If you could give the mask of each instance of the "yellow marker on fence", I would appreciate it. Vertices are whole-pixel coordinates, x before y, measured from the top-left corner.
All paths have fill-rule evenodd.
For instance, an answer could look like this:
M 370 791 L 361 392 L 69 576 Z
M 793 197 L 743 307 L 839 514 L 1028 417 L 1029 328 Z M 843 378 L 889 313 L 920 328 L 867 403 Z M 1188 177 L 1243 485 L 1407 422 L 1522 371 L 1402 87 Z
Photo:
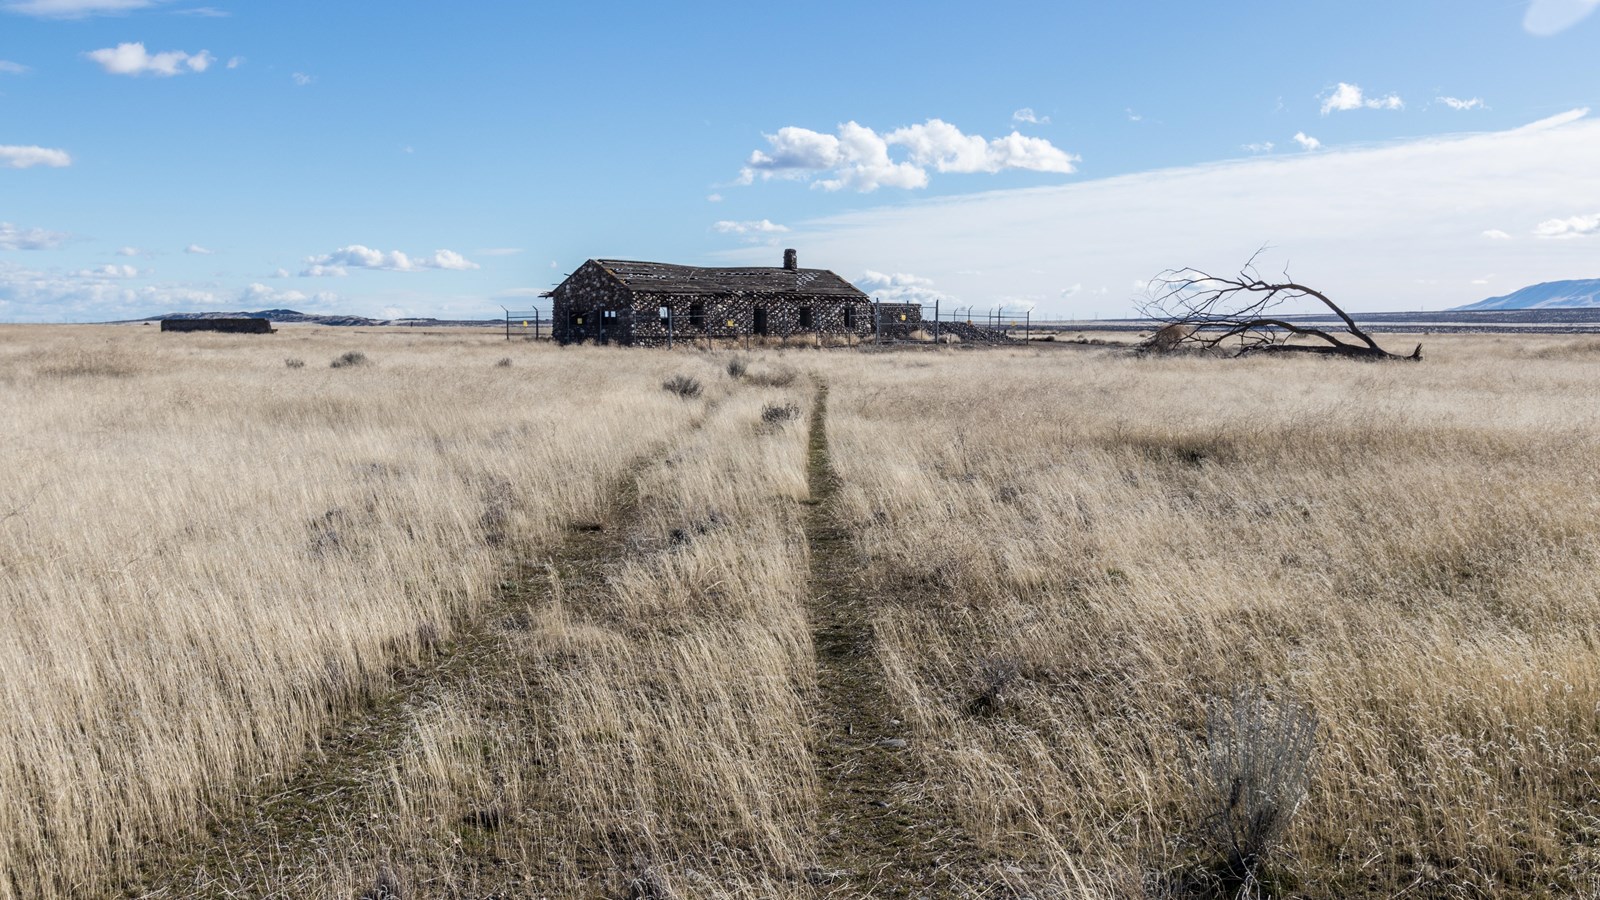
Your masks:
M 522 327 L 526 328 L 527 326 L 528 328 L 528 323 L 525 319 L 522 323 Z

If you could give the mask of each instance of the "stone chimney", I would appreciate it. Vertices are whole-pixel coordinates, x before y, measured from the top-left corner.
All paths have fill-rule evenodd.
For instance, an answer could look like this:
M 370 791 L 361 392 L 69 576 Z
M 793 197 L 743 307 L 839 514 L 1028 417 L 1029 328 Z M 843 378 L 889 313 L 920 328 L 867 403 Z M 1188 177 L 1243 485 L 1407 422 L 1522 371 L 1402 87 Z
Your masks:
M 786 249 L 784 252 L 784 261 L 783 266 L 785 269 L 793 271 L 798 269 L 797 252 L 795 249 Z

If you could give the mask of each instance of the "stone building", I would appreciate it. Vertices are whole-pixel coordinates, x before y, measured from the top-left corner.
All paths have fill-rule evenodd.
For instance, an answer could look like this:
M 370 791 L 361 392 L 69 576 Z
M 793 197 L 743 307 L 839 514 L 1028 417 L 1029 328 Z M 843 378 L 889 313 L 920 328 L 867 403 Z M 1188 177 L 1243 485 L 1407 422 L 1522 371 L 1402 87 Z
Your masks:
M 829 270 L 798 268 L 796 250 L 785 250 L 783 267 L 704 268 L 647 262 L 599 259 L 588 260 L 548 294 L 553 300 L 553 336 L 559 343 L 590 341 L 648 346 L 666 344 L 670 337 L 679 341 L 712 338 L 871 335 L 874 329 L 874 310 L 870 297 Z

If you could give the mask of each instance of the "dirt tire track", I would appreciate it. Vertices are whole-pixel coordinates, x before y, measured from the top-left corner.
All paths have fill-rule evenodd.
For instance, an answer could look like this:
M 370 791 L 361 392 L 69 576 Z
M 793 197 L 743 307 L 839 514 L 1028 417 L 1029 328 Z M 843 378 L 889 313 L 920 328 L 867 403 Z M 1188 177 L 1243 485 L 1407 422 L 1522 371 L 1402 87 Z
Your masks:
M 806 525 L 813 595 L 811 613 L 817 668 L 818 694 L 814 731 L 815 753 L 822 793 L 819 802 L 819 892 L 828 897 L 970 896 L 980 893 L 971 887 L 979 854 L 969 837 L 955 824 L 921 768 L 911 727 L 895 718 L 896 709 L 878 656 L 872 621 L 878 602 L 862 589 L 862 560 L 837 509 L 839 480 L 830 462 L 826 430 L 827 386 L 818 387 L 810 423 L 808 477 L 811 496 Z
M 423 664 L 397 671 L 393 691 L 347 714 L 331 727 L 288 779 L 241 798 L 239 812 L 212 823 L 205 832 L 169 846 L 150 846 L 139 876 L 121 887 L 124 897 L 152 898 L 301 896 L 294 887 L 273 884 L 273 875 L 299 875 L 292 866 L 330 865 L 338 848 L 327 838 L 350 824 L 341 815 L 357 805 L 371 786 L 382 779 L 413 729 L 416 714 L 452 696 L 464 696 L 474 684 L 493 683 L 498 674 L 517 673 L 503 683 L 528 686 L 521 696 L 494 695 L 496 705 L 515 704 L 531 719 L 546 708 L 536 674 L 531 676 L 511 637 L 528 627 L 530 612 L 557 595 L 576 601 L 606 587 L 605 569 L 625 552 L 627 530 L 638 509 L 637 476 L 627 477 L 607 508 L 595 519 L 570 523 L 561 542 L 542 559 L 520 561 L 491 601 L 458 627 L 453 640 Z M 484 871 L 485 879 L 540 897 L 542 877 L 509 871 Z M 378 879 L 393 866 L 406 885 L 404 860 L 372 858 L 368 870 Z M 381 844 L 372 835 L 346 832 L 342 841 L 351 849 Z M 480 870 L 504 866 L 508 861 L 492 858 L 459 860 L 465 869 Z M 425 885 L 410 884 L 405 896 L 455 896 L 454 890 L 441 894 Z M 592 856 L 577 862 L 590 871 L 604 864 Z M 556 814 L 552 808 L 527 811 L 530 819 Z M 637 473 L 647 466 L 643 461 L 625 470 Z

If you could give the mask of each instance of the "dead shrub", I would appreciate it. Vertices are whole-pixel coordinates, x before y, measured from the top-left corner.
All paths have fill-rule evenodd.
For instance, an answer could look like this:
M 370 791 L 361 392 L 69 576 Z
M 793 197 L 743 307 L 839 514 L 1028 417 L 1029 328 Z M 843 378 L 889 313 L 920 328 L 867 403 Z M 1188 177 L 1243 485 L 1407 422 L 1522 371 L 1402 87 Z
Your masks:
M 742 358 L 735 357 L 727 363 L 726 371 L 730 378 L 737 380 L 744 377 L 748 369 L 748 362 Z
M 769 425 L 775 425 L 799 419 L 801 411 L 798 405 L 792 403 L 782 404 L 765 404 L 761 414 L 762 421 Z
M 634 874 L 627 884 L 627 897 L 631 900 L 673 900 L 679 895 L 673 888 L 665 871 L 660 867 L 641 855 L 636 855 L 633 861 Z
M 988 656 L 980 662 L 977 680 L 977 690 L 967 706 L 969 713 L 980 716 L 992 716 L 1003 712 L 1012 702 L 1022 671 L 1021 666 L 1014 658 L 1003 656 Z
M 1195 334 L 1196 330 L 1194 326 L 1177 323 L 1172 323 L 1164 326 L 1159 329 L 1140 345 L 1141 349 L 1155 353 L 1169 353 L 1177 350 L 1190 338 Z
M 508 368 L 512 366 L 512 359 L 509 357 L 503 357 L 495 363 L 496 367 L 504 368 Z
M 683 399 L 693 399 L 699 397 L 702 392 L 702 385 L 698 380 L 692 377 L 680 374 L 672 377 L 662 383 L 662 389 L 674 394 Z
M 363 353 L 359 351 L 347 351 L 330 362 L 330 368 L 340 368 L 364 366 L 370 364 L 369 358 Z
M 1200 843 L 1213 857 L 1215 875 L 1232 888 L 1257 882 L 1263 865 L 1281 841 L 1307 793 L 1319 721 L 1311 709 L 1290 700 L 1274 700 L 1254 691 L 1237 691 L 1228 698 L 1213 701 L 1208 711 L 1205 745 L 1193 775 L 1200 816 Z
M 305 362 L 303 359 L 295 358 L 286 358 L 284 361 L 285 366 L 290 369 L 300 369 L 305 366 Z

